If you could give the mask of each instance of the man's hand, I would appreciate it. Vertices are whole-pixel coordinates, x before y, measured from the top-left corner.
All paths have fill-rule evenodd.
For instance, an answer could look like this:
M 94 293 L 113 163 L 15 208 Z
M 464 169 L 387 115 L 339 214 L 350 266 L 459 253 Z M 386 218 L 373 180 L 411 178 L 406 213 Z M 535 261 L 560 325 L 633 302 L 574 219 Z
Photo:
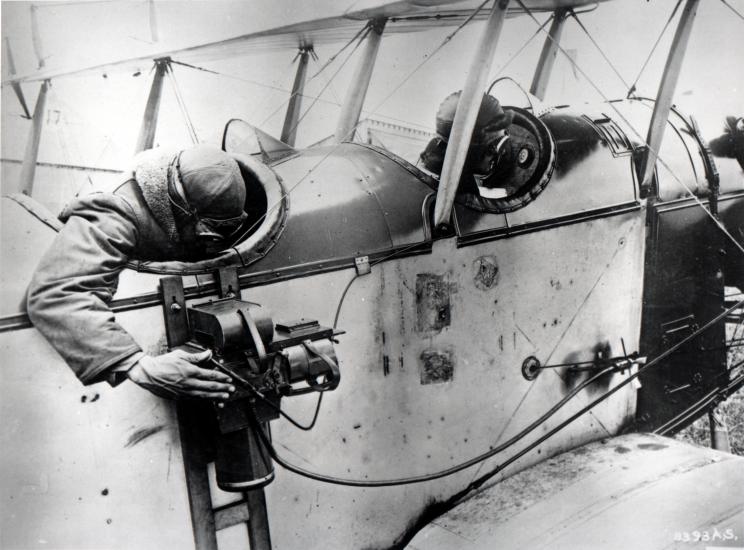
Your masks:
M 126 373 L 130 380 L 158 396 L 172 399 L 183 398 L 201 398 L 221 400 L 226 400 L 235 389 L 230 383 L 231 379 L 228 375 L 215 370 L 202 368 L 197 365 L 211 358 L 211 351 L 207 350 L 199 353 L 189 353 L 183 350 L 177 350 L 156 357 L 144 356 Z

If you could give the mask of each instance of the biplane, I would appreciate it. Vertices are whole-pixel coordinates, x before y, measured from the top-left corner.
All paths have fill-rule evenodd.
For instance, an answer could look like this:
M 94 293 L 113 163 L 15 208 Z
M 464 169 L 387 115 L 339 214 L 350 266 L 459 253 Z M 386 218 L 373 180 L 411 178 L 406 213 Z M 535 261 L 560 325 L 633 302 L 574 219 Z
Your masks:
M 668 437 L 710 411 L 744 384 L 742 366 L 726 362 L 732 335 L 726 326 L 744 306 L 726 288 L 744 290 L 744 173 L 735 158 L 714 156 L 696 123 L 672 104 L 699 0 L 681 0 L 669 8 L 677 26 L 656 97 L 607 97 L 570 55 L 571 63 L 602 96 L 593 104 L 550 105 L 546 93 L 566 22 L 604 3 L 585 0 L 403 0 L 389 3 L 364 2 L 343 13 L 171 51 L 71 70 L 44 66 L 5 78 L 31 121 L 18 187 L 22 193 L 3 197 L 0 341 L 2 352 L 2 546 L 10 548 L 641 548 L 736 546 L 744 537 L 744 459 L 716 450 L 693 447 Z M 242 385 L 238 396 L 220 410 L 208 404 L 164 401 L 130 384 L 81 386 L 24 313 L 26 289 L 33 270 L 62 224 L 34 197 L 34 180 L 49 83 L 78 75 L 153 71 L 136 150 L 154 146 L 163 85 L 177 63 L 193 64 L 211 55 L 235 55 L 263 48 L 286 48 L 298 65 L 279 138 L 238 117 L 227 122 L 220 145 L 237 159 L 248 186 L 250 216 L 234 246 L 211 259 L 193 263 L 131 261 L 110 304 L 119 322 L 153 355 L 178 346 L 208 346 Z M 475 31 L 468 73 L 452 87 L 462 90 L 441 172 L 432 173 L 379 144 L 355 139 L 380 44 L 387 36 L 443 28 L 442 48 L 463 28 Z M 489 77 L 503 27 L 511 16 L 530 19 L 545 42 L 527 96 L 530 106 L 508 106 L 510 163 L 496 197 L 462 193 L 461 179 L 482 95 L 493 90 Z M 296 148 L 309 58 L 320 44 L 355 45 L 356 68 L 331 138 L 308 148 Z M 34 82 L 41 86 L 34 110 L 28 108 L 25 93 Z

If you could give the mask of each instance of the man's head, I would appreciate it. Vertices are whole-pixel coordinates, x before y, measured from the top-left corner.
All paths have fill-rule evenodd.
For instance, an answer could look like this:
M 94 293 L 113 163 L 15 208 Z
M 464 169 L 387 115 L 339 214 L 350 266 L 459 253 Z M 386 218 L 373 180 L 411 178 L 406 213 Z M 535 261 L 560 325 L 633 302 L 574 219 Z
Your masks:
M 184 150 L 177 154 L 168 168 L 168 194 L 181 238 L 186 245 L 197 248 L 194 253 L 212 255 L 230 245 L 234 234 L 247 218 L 243 208 L 246 195 L 245 184 L 237 162 L 228 154 L 216 147 L 207 145 L 198 145 L 192 148 Z
M 513 120 L 513 113 L 502 108 L 498 100 L 489 94 L 484 94 L 475 123 L 466 162 L 466 170 L 474 175 L 478 187 L 486 186 L 486 180 L 492 179 L 498 168 L 509 152 L 507 129 Z M 461 94 L 460 90 L 447 96 L 441 103 L 436 116 L 436 125 L 437 137 L 432 140 L 421 155 L 421 159 L 428 170 L 435 173 L 441 173 L 446 145 L 449 139 Z
M 498 135 L 502 135 L 512 122 L 512 112 L 505 112 L 497 99 L 488 94 L 483 94 L 483 98 L 480 106 L 472 136 L 471 145 L 481 145 L 491 142 Z M 441 103 L 436 116 L 436 131 L 439 136 L 448 142 L 461 94 L 461 90 L 447 96 Z

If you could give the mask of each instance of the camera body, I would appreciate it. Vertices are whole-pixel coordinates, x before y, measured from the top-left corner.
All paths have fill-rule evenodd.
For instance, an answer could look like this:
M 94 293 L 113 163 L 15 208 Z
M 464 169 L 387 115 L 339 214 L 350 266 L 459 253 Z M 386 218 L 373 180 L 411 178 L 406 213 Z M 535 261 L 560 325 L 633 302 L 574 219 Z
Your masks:
M 266 443 L 270 437 L 267 423 L 279 417 L 282 397 L 334 390 L 340 382 L 333 337 L 342 333 L 321 325 L 315 320 L 303 319 L 275 324 L 269 313 L 258 304 L 233 298 L 225 298 L 187 307 L 188 338 L 179 348 L 191 350 L 209 349 L 213 352 L 212 366 L 232 376 L 236 390 L 222 406 L 214 408 L 216 417 L 216 470 L 218 487 L 227 491 L 243 491 L 261 487 L 274 480 L 273 465 Z

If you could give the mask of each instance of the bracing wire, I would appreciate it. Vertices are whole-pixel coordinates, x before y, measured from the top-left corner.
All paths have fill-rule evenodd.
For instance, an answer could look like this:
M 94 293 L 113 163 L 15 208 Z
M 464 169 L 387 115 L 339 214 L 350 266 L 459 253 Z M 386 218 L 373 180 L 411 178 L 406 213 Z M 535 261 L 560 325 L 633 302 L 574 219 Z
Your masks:
M 194 126 L 187 109 L 172 67 L 170 63 L 166 63 L 166 70 L 172 84 L 177 103 L 183 117 L 187 130 L 192 141 L 195 144 L 200 143 Z
M 363 27 L 345 44 L 322 65 L 310 78 L 312 80 L 323 72 L 342 52 L 357 40 L 363 40 L 364 36 L 366 36 L 373 26 L 369 23 Z
M 737 16 L 744 21 L 744 15 L 743 15 L 732 6 L 725 0 L 721 0 L 722 3 L 728 8 Z
M 742 300 L 675 345 L 669 348 L 626 379 L 524 449 L 501 464 L 494 470 L 482 476 L 468 486 L 461 494 L 465 494 L 475 488 L 541 443 L 590 410 L 636 378 L 641 374 L 667 357 L 689 341 L 718 322 L 731 312 L 740 307 L 744 304 Z M 433 479 L 454 473 L 480 462 L 464 463 L 451 469 L 424 476 L 405 478 L 398 480 L 383 480 L 375 481 L 347 480 L 325 476 L 308 471 L 285 462 L 277 455 L 264 435 L 259 433 L 272 454 L 273 458 L 282 466 L 294 472 L 316 480 L 331 483 L 349 484 L 357 486 L 385 486 L 393 484 L 413 483 Z M 567 56 L 572 63 L 603 98 L 607 101 L 606 97 L 596 85 L 576 63 Z M 351 285 L 358 276 L 354 276 L 349 282 L 343 292 L 342 301 Z M 678 182 L 686 188 L 683 184 L 663 161 L 659 160 Z M 517 0 L 525 11 L 539 24 L 532 13 L 524 5 L 521 1 Z M 618 114 L 639 137 L 638 133 L 618 110 Z M 718 224 L 721 229 L 733 240 L 726 230 Z M 340 306 L 334 319 L 337 323 Z M 558 45 L 565 56 L 566 52 Z
M 716 216 L 706 208 L 702 202 L 692 191 L 674 172 L 663 159 L 659 156 L 658 152 L 652 149 L 642 136 L 615 105 L 609 99 L 598 86 L 578 64 L 571 57 L 560 44 L 546 33 L 556 46 L 566 57 L 574 67 L 617 114 L 632 131 L 639 140 L 644 145 L 655 155 L 657 160 L 667 171 L 678 184 L 689 193 L 690 197 L 701 207 L 708 217 L 710 217 L 715 225 L 729 238 L 736 248 L 738 248 L 744 255 L 744 249 L 730 233 Z M 522 0 L 516 0 L 529 16 L 539 25 L 539 23 L 531 11 L 524 4 Z
M 214 70 L 199 66 L 192 65 L 172 60 L 172 62 L 177 64 L 197 70 L 228 78 L 260 87 L 270 89 L 288 94 L 292 94 L 291 90 L 283 87 L 267 84 L 235 75 Z M 300 94 L 300 97 L 307 99 L 316 99 L 318 102 L 331 104 L 337 106 L 341 103 L 305 94 Z
M 552 13 L 549 18 L 537 29 L 529 39 L 525 41 L 522 45 L 497 71 L 495 76 L 497 76 L 504 72 L 509 65 L 517 58 L 540 33 L 554 18 L 554 16 Z
M 287 88 L 266 84 L 253 80 L 203 67 L 181 62 L 174 60 L 170 62 L 183 66 L 218 76 L 225 77 L 257 86 L 271 89 L 288 94 L 293 93 Z M 331 83 L 330 88 L 331 93 L 334 95 L 334 99 L 325 99 L 319 95 L 297 94 L 300 98 L 313 100 L 317 103 L 323 103 L 337 107 L 341 106 L 341 102 Z M 428 129 L 428 127 L 405 120 L 385 115 L 376 115 L 399 123 Z M 289 100 L 285 100 L 280 107 L 287 104 Z M 273 116 L 280 109 L 278 109 L 271 115 Z M 363 109 L 364 114 L 369 112 Z M 529 44 L 524 44 L 523 49 Z M 534 34 L 539 34 L 539 31 Z
M 571 15 L 595 47 L 623 84 L 626 89 L 630 89 L 630 87 L 619 71 L 611 61 L 581 21 L 573 10 L 571 10 Z
M 628 89 L 627 96 L 625 97 L 629 98 L 635 93 L 637 84 L 666 31 L 673 19 L 681 4 L 682 0 L 678 0 L 675 6 L 665 24 L 661 32 L 657 38 L 636 77 L 631 85 Z
M 443 48 L 468 24 L 474 19 L 490 0 L 485 0 L 475 8 L 474 8 L 470 15 L 448 35 L 445 38 L 431 53 L 425 56 L 423 60 L 385 96 L 372 111 L 374 113 L 378 111 L 401 87 Z
M 351 129 L 346 136 L 338 136 L 338 143 L 322 157 L 309 169 L 305 173 L 302 177 L 273 204 L 267 208 L 267 211 L 254 222 L 243 234 L 248 234 L 260 224 L 261 224 L 268 214 L 280 206 L 293 191 L 295 189 L 308 178 L 313 171 L 338 150 L 344 140 L 352 136 L 359 126 L 360 120 Z M 443 48 L 461 29 L 475 18 L 478 13 L 490 0 L 485 0 L 475 8 L 471 14 L 428 55 L 371 111 L 373 116 L 382 106 L 399 89 L 426 63 L 433 58 L 435 54 Z
M 364 40 L 372 30 L 372 26 L 367 26 L 364 30 L 354 47 L 349 54 L 337 68 L 317 95 L 319 97 L 329 88 L 333 80 L 353 56 L 356 51 L 361 45 Z M 290 130 L 290 133 L 294 131 L 314 107 L 318 100 L 313 100 L 302 115 L 298 119 Z

